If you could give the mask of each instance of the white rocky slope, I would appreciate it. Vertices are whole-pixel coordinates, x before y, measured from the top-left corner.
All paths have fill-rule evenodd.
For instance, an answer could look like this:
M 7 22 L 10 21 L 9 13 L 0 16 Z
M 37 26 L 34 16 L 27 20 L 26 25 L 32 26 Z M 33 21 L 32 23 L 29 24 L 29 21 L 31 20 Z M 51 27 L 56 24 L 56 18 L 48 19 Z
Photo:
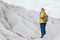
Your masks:
M 25 8 L 17 6 L 11 5 L 7 3 L 0 1 L 0 40 L 35 40 L 33 39 L 38 38 L 40 40 L 41 40 L 40 37 L 40 30 L 38 21 L 39 19 L 39 15 L 38 17 L 39 13 L 40 12 L 32 11 L 27 11 Z M 59 28 L 60 22 L 59 24 L 60 20 L 60 19 L 56 19 L 49 17 L 49 22 L 47 24 L 47 33 L 45 37 L 44 36 L 43 40 L 56 40 L 58 37 L 58 40 L 60 39 L 59 37 L 60 31 L 59 33 L 60 26 Z M 58 34 L 58 35 L 57 36 L 57 34 Z M 36 40 L 37 40 L 38 39 L 36 39 Z

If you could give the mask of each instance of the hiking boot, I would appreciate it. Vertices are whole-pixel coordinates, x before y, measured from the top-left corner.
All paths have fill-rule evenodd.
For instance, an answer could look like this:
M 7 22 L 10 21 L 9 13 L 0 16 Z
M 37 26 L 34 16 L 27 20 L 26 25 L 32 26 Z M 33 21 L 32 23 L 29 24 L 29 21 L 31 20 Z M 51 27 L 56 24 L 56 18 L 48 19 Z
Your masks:
M 40 37 L 43 38 L 43 35 Z

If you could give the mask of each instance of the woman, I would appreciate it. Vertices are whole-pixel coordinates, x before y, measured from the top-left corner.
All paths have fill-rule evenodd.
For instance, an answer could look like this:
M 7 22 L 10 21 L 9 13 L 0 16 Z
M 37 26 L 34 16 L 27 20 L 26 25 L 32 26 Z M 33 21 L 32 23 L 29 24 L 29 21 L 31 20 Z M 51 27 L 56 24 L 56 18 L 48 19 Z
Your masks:
M 41 11 L 39 17 L 40 15 L 40 23 L 39 21 L 40 25 L 41 33 L 41 38 L 43 38 L 43 37 L 46 33 L 46 22 L 44 20 L 44 15 L 46 15 L 45 9 L 43 8 L 41 8 Z

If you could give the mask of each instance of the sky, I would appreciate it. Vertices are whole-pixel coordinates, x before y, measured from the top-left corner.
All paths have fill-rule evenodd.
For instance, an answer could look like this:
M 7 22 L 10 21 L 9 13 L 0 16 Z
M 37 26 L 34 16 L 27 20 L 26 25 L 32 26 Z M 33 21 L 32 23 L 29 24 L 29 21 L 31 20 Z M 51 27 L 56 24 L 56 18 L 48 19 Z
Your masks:
M 49 15 L 55 18 L 60 18 L 60 1 L 58 0 L 2 0 L 9 3 L 10 4 L 21 6 L 22 6 L 28 10 L 31 10 L 40 11 L 41 8 L 45 8 L 46 11 L 48 15 Z

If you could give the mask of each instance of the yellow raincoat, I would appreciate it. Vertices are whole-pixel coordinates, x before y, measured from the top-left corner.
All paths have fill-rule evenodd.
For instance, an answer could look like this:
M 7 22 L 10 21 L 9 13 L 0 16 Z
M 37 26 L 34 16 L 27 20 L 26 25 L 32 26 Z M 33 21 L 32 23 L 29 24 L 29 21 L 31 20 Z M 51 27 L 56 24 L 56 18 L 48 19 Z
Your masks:
M 40 18 L 39 23 L 46 23 L 42 20 L 44 19 L 41 19 L 45 16 L 43 15 L 47 13 L 43 11 L 44 12 L 40 12 L 39 18 L 39 20 Z M 41 18 L 41 17 L 42 17 L 42 18 Z

